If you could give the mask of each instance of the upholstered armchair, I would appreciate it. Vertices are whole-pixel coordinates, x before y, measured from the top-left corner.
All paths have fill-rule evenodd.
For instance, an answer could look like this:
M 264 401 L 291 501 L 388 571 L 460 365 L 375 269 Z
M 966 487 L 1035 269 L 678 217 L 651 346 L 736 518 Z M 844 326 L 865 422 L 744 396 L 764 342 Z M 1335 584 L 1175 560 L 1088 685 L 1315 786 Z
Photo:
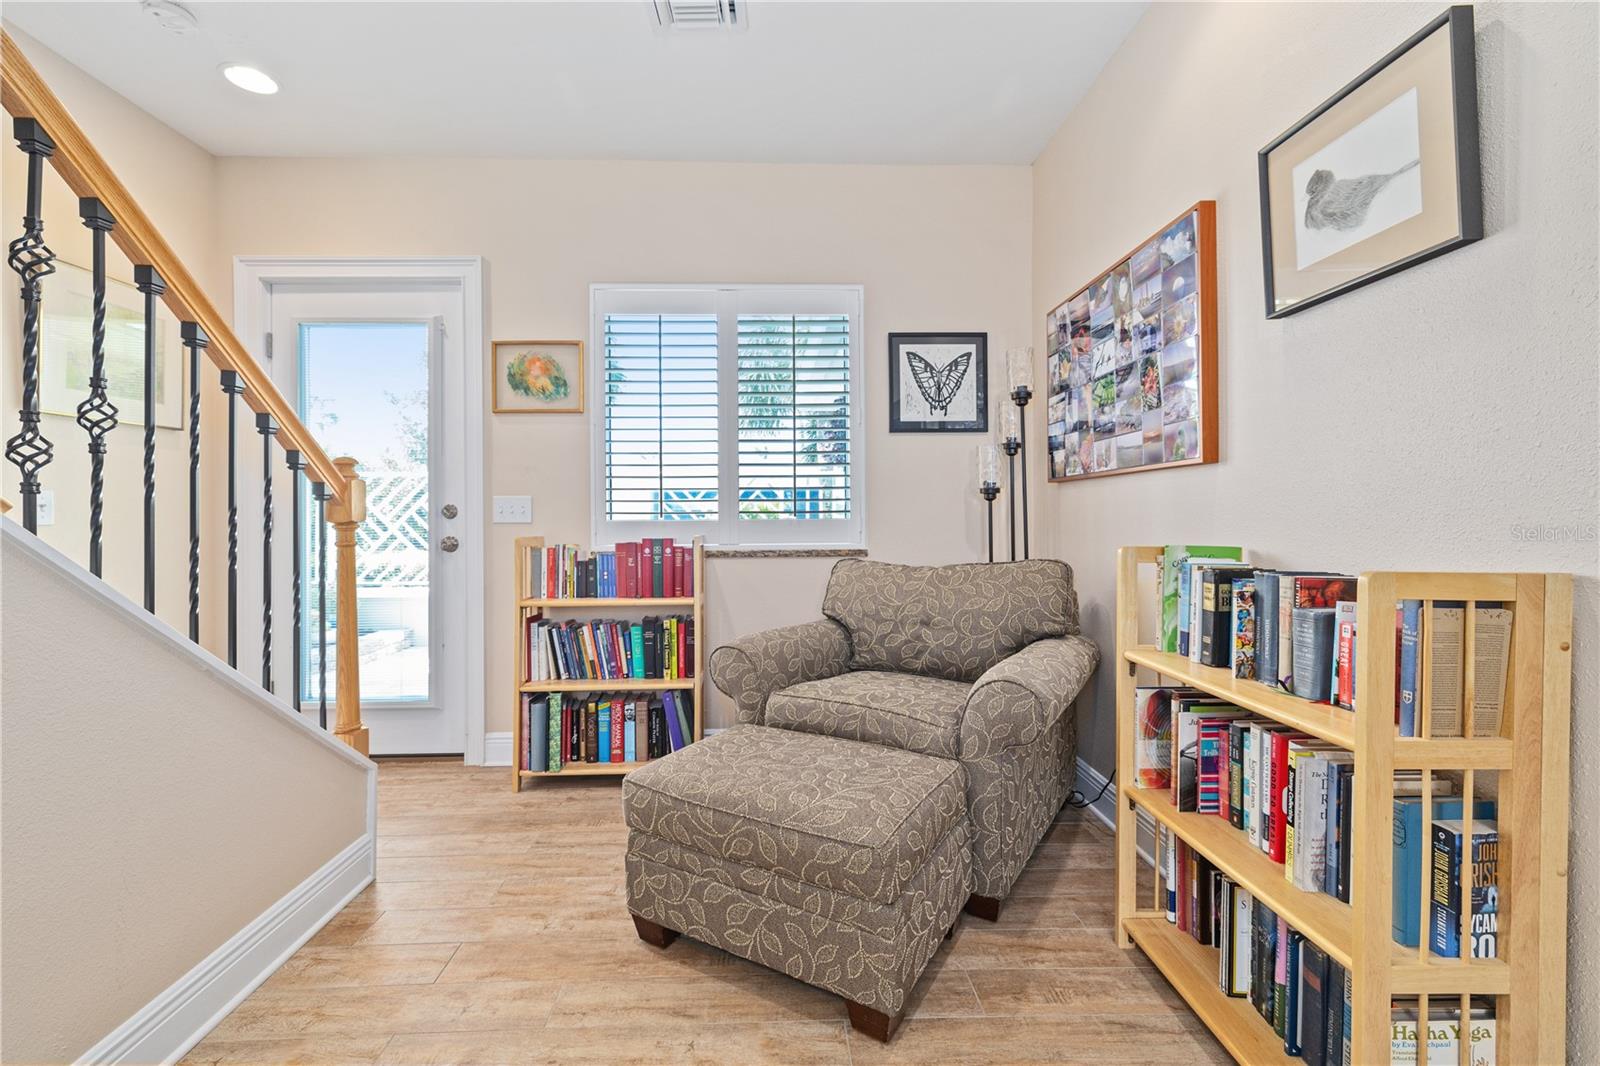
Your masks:
M 1096 645 L 1080 635 L 1071 568 L 1058 560 L 920 568 L 851 559 L 838 562 L 830 576 L 820 620 L 755 634 L 715 649 L 709 661 L 712 680 L 736 702 L 739 722 L 830 735 L 959 761 L 965 769 L 975 881 L 968 911 L 991 920 L 1070 791 L 1075 773 L 1075 700 L 1100 659 Z

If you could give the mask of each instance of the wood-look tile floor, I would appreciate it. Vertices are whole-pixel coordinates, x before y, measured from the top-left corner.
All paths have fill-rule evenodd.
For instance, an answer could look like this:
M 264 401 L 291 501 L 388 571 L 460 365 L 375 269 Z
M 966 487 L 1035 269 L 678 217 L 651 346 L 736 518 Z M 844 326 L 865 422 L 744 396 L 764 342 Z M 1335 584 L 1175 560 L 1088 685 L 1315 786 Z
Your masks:
M 897 1037 L 887 1047 L 851 1031 L 839 998 L 683 937 L 663 952 L 638 941 L 626 911 L 623 890 L 624 829 L 616 780 L 547 781 L 513 796 L 507 771 L 422 760 L 383 763 L 379 772 L 378 879 L 191 1050 L 184 1063 L 584 1064 L 914 1064 L 1228 1062 L 1227 1056 L 1140 953 L 1117 948 L 1112 937 L 1113 850 L 1111 833 L 1092 817 L 1068 808 L 1038 849 L 995 925 L 964 916 L 921 980 Z

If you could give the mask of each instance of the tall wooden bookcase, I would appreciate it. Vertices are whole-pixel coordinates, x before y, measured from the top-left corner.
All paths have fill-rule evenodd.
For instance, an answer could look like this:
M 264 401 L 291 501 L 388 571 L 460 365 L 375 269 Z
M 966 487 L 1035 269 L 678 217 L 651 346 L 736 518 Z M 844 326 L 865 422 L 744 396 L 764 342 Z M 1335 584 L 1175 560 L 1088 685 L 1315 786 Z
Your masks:
M 572 763 L 557 771 L 534 771 L 526 768 L 523 705 L 526 694 L 591 692 L 624 694 L 677 690 L 692 692 L 694 713 L 693 740 L 702 740 L 704 712 L 704 550 L 702 537 L 692 541 L 693 596 L 683 597 L 621 598 L 539 598 L 532 595 L 536 553 L 545 547 L 544 537 L 516 537 L 514 568 L 517 594 L 514 665 L 514 788 L 519 792 L 524 780 L 623 775 L 642 765 L 643 761 L 615 763 Z M 693 677 L 677 679 L 555 680 L 530 682 L 528 678 L 526 627 L 530 618 L 544 618 L 550 613 L 593 615 L 604 610 L 611 617 L 658 611 L 692 614 L 696 643 Z
M 1142 811 L 1245 888 L 1346 969 L 1352 978 L 1352 1062 L 1365 1065 L 1391 1061 L 1391 996 L 1420 996 L 1419 1017 L 1428 1018 L 1429 1000 L 1495 997 L 1497 1025 L 1495 1045 L 1498 1063 L 1537 1064 L 1565 1062 L 1565 1043 L 1572 582 L 1567 574 L 1369 572 L 1358 578 L 1356 713 L 1302 699 L 1140 642 L 1140 632 L 1155 632 L 1151 617 L 1140 615 L 1139 567 L 1159 563 L 1161 547 L 1124 547 L 1119 551 L 1117 615 L 1117 924 L 1119 944 L 1140 946 L 1236 1060 L 1249 1063 L 1290 1063 L 1282 1043 L 1248 1003 L 1219 989 L 1217 955 L 1165 920 L 1160 870 L 1149 905 L 1139 905 L 1137 819 Z M 1351 903 L 1294 887 L 1277 865 L 1224 818 L 1175 810 L 1167 791 L 1134 788 L 1135 688 L 1141 669 L 1169 684 L 1188 685 L 1355 754 Z M 1500 940 L 1496 959 L 1447 958 L 1431 955 L 1425 934 L 1420 948 L 1403 948 L 1391 940 L 1394 770 L 1422 770 L 1422 841 L 1432 840 L 1431 781 L 1445 775 L 1460 781 L 1462 797 L 1498 796 Z M 1464 712 L 1466 736 L 1431 738 L 1425 712 L 1419 738 L 1400 738 L 1394 723 L 1396 603 L 1403 599 L 1423 600 L 1425 633 L 1434 601 L 1467 601 L 1464 647 L 1473 648 L 1473 602 L 1497 601 L 1514 612 L 1503 726 L 1497 736 L 1475 736 Z M 1473 668 L 1470 654 L 1463 661 L 1464 707 L 1472 707 Z M 1419 706 L 1426 709 L 1429 664 L 1424 650 Z M 1461 863 L 1464 898 L 1470 898 L 1470 863 Z M 1429 877 L 1423 876 L 1422 915 L 1426 924 Z

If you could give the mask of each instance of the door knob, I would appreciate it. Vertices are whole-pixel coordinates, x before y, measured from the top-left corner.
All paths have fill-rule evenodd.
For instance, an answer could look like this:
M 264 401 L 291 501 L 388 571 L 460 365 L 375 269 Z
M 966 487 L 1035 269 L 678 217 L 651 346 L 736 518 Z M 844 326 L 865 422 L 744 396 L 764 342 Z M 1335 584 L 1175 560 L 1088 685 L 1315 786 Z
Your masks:
M 458 508 L 453 504 L 446 504 L 441 509 L 442 516 L 447 519 L 452 519 L 458 516 Z
M 459 540 L 454 536 L 445 536 L 440 543 L 441 550 L 448 553 L 453 553 L 459 548 Z

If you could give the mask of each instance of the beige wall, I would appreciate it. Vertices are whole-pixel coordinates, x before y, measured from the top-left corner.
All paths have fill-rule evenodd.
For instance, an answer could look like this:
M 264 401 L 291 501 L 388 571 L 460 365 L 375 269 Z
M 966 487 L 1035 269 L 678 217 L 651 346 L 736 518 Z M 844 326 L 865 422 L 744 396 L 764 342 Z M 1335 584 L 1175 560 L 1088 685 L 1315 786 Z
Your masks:
M 311 160 L 219 159 L 219 245 L 227 254 L 372 255 L 478 254 L 486 260 L 487 338 L 588 337 L 589 285 L 606 282 L 862 283 L 865 289 L 868 547 L 878 558 L 948 563 L 978 558 L 983 536 L 970 456 L 979 436 L 888 434 L 886 333 L 895 330 L 980 330 L 990 334 L 991 395 L 1004 384 L 1003 349 L 1028 342 L 1029 179 L 1027 167 L 878 167 L 410 159 Z M 531 526 L 487 525 L 486 679 L 488 732 L 512 728 L 511 538 L 528 532 L 587 545 L 590 534 L 588 415 L 486 415 L 486 495 L 532 494 L 535 521 Z M 771 625 L 817 618 L 829 559 L 738 559 L 709 563 L 707 646 Z M 713 726 L 732 722 L 731 708 L 717 694 L 706 719 Z
M 87 576 L 77 577 L 46 559 L 26 534 L 6 532 L 3 571 L 3 753 L 0 757 L 0 849 L 4 856 L 0 1025 L 0 1061 L 72 1062 L 367 831 L 369 766 L 313 736 L 190 650 L 182 639 L 152 629 L 135 608 L 111 606 Z
M 1475 7 L 1487 240 L 1282 321 L 1264 319 L 1255 152 L 1440 11 L 1438 5 L 1154 5 L 1035 164 L 1033 334 L 1038 344 L 1046 311 L 1195 199 L 1218 201 L 1221 464 L 1209 467 L 1128 475 L 1051 488 L 1047 496 L 1055 552 L 1077 565 L 1089 635 L 1111 649 L 1115 550 L 1124 543 L 1244 543 L 1264 562 L 1299 567 L 1569 571 L 1577 574 L 1574 692 L 1572 966 L 1574 1062 L 1600 1060 L 1600 1016 L 1591 993 L 1600 975 L 1600 939 L 1593 916 L 1600 907 L 1600 848 L 1594 835 L 1600 743 L 1597 619 L 1596 9 L 1588 7 L 1481 3 Z M 1083 730 L 1085 756 L 1103 771 L 1113 768 L 1112 672 L 1100 671 L 1096 705 Z M 1526 540 L 1518 530 L 1543 526 L 1567 531 L 1553 540 Z
M 215 159 L 205 151 L 7 23 L 6 28 L 187 266 L 213 296 L 231 282 L 215 234 Z M 142 508 L 143 426 L 121 424 L 108 438 L 103 542 L 106 580 L 130 598 L 141 600 L 143 576 Z M 163 427 L 157 431 L 158 615 L 181 631 L 186 631 L 188 533 L 187 432 Z M 88 561 L 89 472 L 88 437 L 71 417 L 45 415 L 40 429 L 54 445 L 54 460 L 40 473 L 44 487 L 54 493 L 56 523 L 40 528 L 41 538 L 83 565 Z M 46 163 L 42 213 L 47 243 L 61 261 L 87 269 L 91 264 L 89 231 L 81 225 L 77 197 Z M 16 432 L 20 390 L 20 302 L 16 299 L 15 277 L 8 269 L 5 299 L 0 300 L 0 424 L 7 439 Z M 203 616 L 208 646 L 216 649 L 222 621 L 220 591 L 223 573 L 221 512 L 208 507 L 202 547 L 202 584 L 207 594 Z M 5 219 L 5 240 L 15 238 L 25 205 L 26 160 L 11 141 L 8 120 L 5 149 L 0 152 L 0 218 Z M 203 426 L 209 427 L 211 444 L 219 441 L 223 410 L 215 369 L 206 364 L 202 374 Z M 224 470 L 214 446 L 202 458 L 206 494 L 219 501 Z M 107 276 L 131 284 L 134 268 L 109 240 Z M 19 474 L 8 461 L 0 477 L 6 499 L 18 502 Z M 48 306 L 54 282 L 47 277 L 43 292 Z

